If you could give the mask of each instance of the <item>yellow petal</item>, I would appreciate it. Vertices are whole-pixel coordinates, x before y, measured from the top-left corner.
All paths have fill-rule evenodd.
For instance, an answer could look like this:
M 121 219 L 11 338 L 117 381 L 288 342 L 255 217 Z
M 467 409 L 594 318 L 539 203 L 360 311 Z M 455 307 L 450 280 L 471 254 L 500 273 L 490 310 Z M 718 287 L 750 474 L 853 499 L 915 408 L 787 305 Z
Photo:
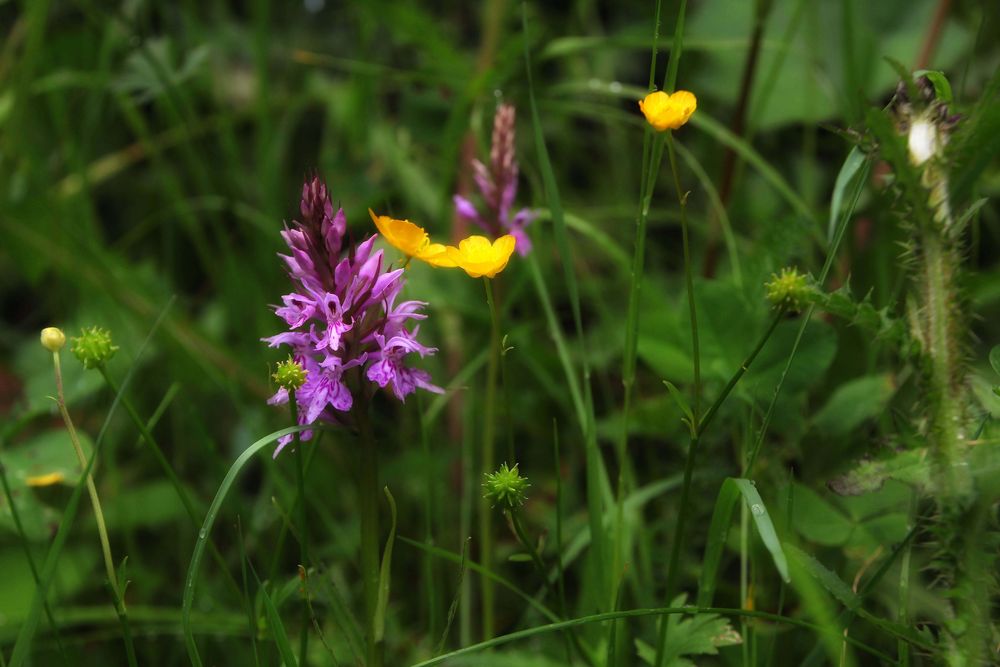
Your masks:
M 639 102 L 640 109 L 649 124 L 659 131 L 671 130 L 676 129 L 686 124 L 697 107 L 697 100 L 694 94 L 688 91 L 680 90 L 670 94 L 660 91 L 652 92 Z
M 447 256 L 466 272 L 472 278 L 485 277 L 492 278 L 505 268 L 515 248 L 516 241 L 512 235 L 506 235 L 493 242 L 483 236 L 472 236 L 461 241 L 458 248 L 450 247 L 446 248 Z
M 408 256 L 417 256 L 420 252 L 429 242 L 428 236 L 424 229 L 407 220 L 399 220 L 386 216 L 378 216 L 369 208 L 370 216 L 381 234 L 389 244 L 398 249 Z
M 447 249 L 443 244 L 437 243 L 428 243 L 415 257 L 436 267 L 446 268 L 457 267 L 455 261 L 448 256 Z
M 43 487 L 58 484 L 65 480 L 65 475 L 59 471 L 46 474 L 27 477 L 25 481 L 28 486 L 35 487 Z

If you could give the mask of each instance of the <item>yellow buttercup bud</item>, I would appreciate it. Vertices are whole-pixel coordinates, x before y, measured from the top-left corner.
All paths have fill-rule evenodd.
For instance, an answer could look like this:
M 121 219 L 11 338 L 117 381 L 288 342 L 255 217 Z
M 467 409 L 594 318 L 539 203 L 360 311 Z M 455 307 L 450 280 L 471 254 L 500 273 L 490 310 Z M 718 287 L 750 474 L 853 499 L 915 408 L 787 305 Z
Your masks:
M 656 91 L 649 94 L 637 104 L 651 126 L 658 131 L 673 130 L 685 125 L 697 107 L 697 100 L 694 94 L 688 91 L 678 90 L 672 94 L 668 94 L 662 91 Z
M 58 352 L 65 344 L 66 340 L 66 336 L 59 328 L 53 327 L 46 327 L 41 332 L 40 337 L 40 341 L 43 346 L 51 352 Z

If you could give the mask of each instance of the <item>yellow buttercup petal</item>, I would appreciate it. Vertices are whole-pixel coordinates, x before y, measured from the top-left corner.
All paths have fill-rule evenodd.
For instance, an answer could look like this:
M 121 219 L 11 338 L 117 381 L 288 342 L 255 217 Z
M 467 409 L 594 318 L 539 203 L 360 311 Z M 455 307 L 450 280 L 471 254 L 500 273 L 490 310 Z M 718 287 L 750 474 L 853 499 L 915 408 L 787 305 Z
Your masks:
M 61 472 L 54 472 L 46 474 L 27 477 L 25 481 L 28 486 L 35 487 L 43 487 L 61 483 L 65 480 L 65 475 Z
M 697 100 L 694 94 L 688 91 L 681 90 L 668 94 L 662 91 L 656 91 L 649 94 L 638 103 L 641 110 L 649 124 L 659 131 L 671 130 L 676 129 L 686 124 L 697 107 Z
M 450 246 L 446 249 L 447 255 L 456 265 L 466 271 L 469 276 L 474 278 L 485 277 L 492 278 L 505 268 L 516 246 L 516 239 L 511 235 L 506 235 L 492 242 L 486 237 L 475 235 L 462 240 L 457 248 Z
M 448 268 L 456 267 L 457 265 L 454 260 L 449 257 L 447 251 L 447 247 L 439 243 L 429 243 L 415 257 L 436 267 Z
M 408 220 L 402 220 L 394 219 L 388 216 L 378 216 L 369 208 L 370 216 L 381 234 L 389 244 L 411 257 L 418 257 L 423 249 L 429 244 L 429 238 L 425 230 Z

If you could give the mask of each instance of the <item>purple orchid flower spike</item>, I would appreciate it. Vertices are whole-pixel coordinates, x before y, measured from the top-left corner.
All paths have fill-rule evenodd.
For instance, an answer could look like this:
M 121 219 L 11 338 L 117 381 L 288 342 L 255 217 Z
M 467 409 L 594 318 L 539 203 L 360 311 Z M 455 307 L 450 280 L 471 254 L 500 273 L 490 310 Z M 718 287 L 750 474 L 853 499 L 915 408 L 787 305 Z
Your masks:
M 530 252 L 532 245 L 525 228 L 538 216 L 534 211 L 524 208 L 512 214 L 513 203 L 516 197 L 519 172 L 515 154 L 515 132 L 516 110 L 511 104 L 500 104 L 495 113 L 489 167 L 478 160 L 472 160 L 473 177 L 485 208 L 481 211 L 469 199 L 457 194 L 452 197 L 457 215 L 463 219 L 474 223 L 495 238 L 508 234 L 515 236 L 517 252 L 523 257 Z
M 304 183 L 300 208 L 302 219 L 281 232 L 291 254 L 279 254 L 286 264 L 295 291 L 282 297 L 282 305 L 273 308 L 289 329 L 263 340 L 273 347 L 290 346 L 294 358 L 306 372 L 305 383 L 294 393 L 302 426 L 320 420 L 337 423 L 340 415 L 352 409 L 354 392 L 367 390 L 357 384 L 367 379 L 380 387 L 388 387 L 400 401 L 419 388 L 440 394 L 444 391 L 433 384 L 427 372 L 406 366 L 408 355 L 428 356 L 437 350 L 417 342 L 418 327 L 408 328 L 412 320 L 423 320 L 423 302 L 397 300 L 406 282 L 403 270 L 388 270 L 380 250 L 373 252 L 375 236 L 345 250 L 346 216 L 341 208 L 335 211 L 326 186 L 317 176 Z M 289 391 L 282 387 L 267 401 L 270 405 L 288 403 Z M 291 435 L 280 438 L 275 457 L 292 439 Z M 300 432 L 301 440 L 309 440 L 313 434 L 308 430 Z

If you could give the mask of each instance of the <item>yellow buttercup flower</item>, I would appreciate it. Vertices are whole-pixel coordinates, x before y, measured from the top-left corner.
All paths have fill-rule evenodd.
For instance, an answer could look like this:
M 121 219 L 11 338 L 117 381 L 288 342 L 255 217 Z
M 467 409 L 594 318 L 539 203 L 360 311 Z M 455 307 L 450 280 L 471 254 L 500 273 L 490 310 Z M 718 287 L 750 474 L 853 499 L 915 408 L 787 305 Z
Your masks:
M 456 265 L 464 270 L 472 278 L 484 277 L 492 278 L 505 268 L 515 248 L 516 242 L 512 235 L 505 235 L 492 242 L 486 237 L 475 235 L 460 241 L 458 248 L 451 246 L 446 248 L 447 255 Z
M 656 91 L 649 94 L 642 100 L 638 102 L 640 109 L 651 126 L 656 130 L 661 131 L 677 129 L 687 123 L 697 106 L 697 100 L 694 94 L 688 91 L 678 90 L 672 94 L 668 94 L 662 91 Z
M 431 243 L 428 235 L 424 229 L 409 221 L 394 219 L 388 216 L 378 216 L 369 208 L 370 216 L 378 229 L 387 242 L 408 256 L 419 259 L 437 267 L 456 267 L 455 263 L 447 256 L 446 247 L 439 243 Z
M 378 230 L 387 242 L 407 255 L 413 257 L 419 256 L 420 251 L 429 244 L 429 237 L 424 229 L 407 220 L 399 220 L 386 216 L 378 216 L 369 208 L 370 215 Z

